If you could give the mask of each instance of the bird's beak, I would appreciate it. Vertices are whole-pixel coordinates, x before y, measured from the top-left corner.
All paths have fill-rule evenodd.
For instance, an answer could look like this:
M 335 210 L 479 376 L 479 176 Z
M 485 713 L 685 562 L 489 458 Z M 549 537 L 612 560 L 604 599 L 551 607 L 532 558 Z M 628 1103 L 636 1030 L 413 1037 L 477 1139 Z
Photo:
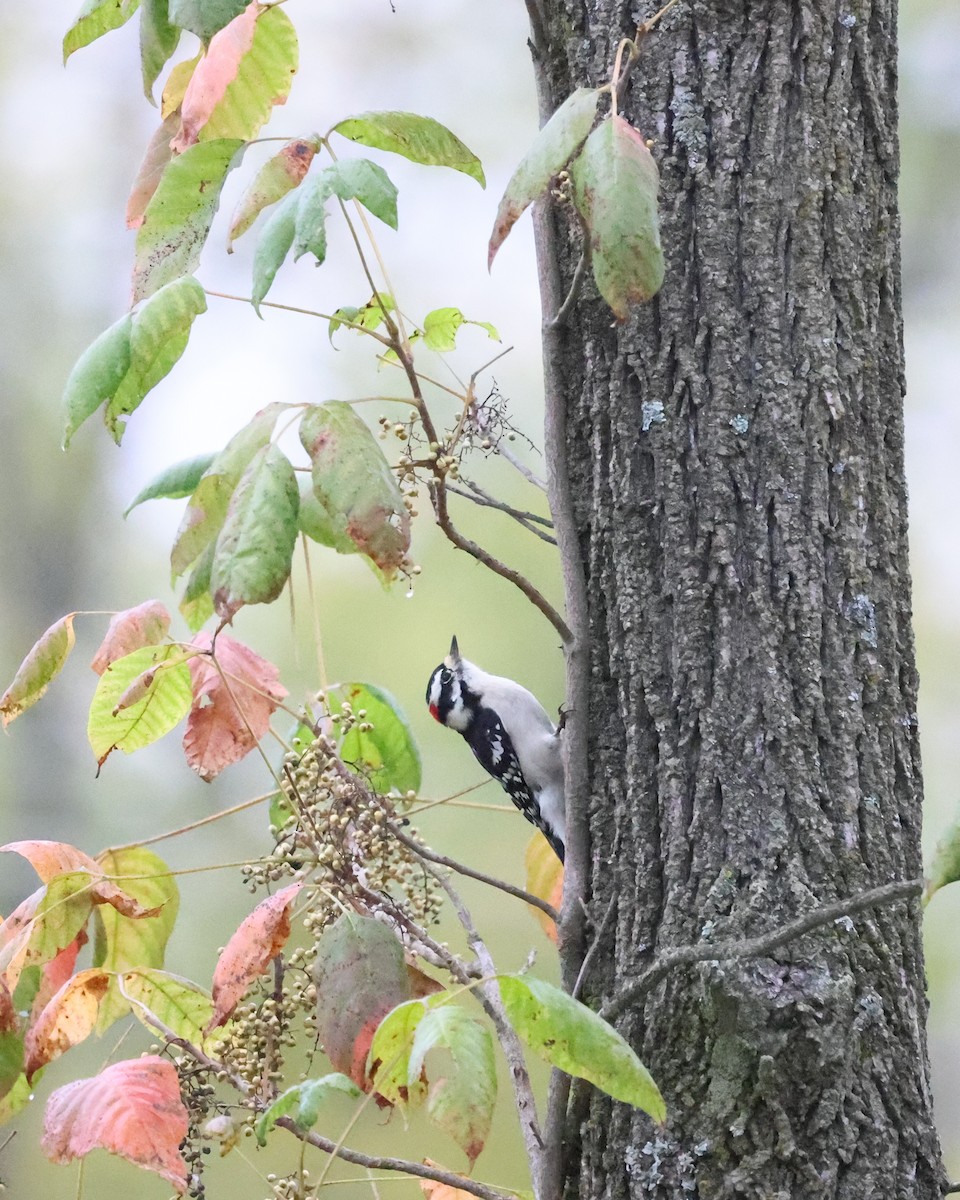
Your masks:
M 456 636 L 453 636 L 449 653 L 449 657 L 454 663 L 458 663 L 461 659 Z

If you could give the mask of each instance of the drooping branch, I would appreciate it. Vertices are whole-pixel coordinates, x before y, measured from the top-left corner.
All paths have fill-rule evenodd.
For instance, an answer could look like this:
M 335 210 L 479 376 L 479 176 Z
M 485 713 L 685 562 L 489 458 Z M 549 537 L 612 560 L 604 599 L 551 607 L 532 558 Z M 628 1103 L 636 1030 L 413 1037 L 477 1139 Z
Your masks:
M 636 980 L 600 1009 L 600 1015 L 606 1020 L 612 1022 L 629 1007 L 637 1003 L 670 971 L 678 967 L 699 962 L 736 960 L 758 957 L 782 946 L 821 926 L 868 909 L 920 896 L 923 889 L 922 878 L 885 884 L 854 897 L 849 897 L 829 903 L 779 927 L 749 939 L 710 944 L 689 945 L 666 951 Z
M 388 819 L 387 824 L 394 836 L 418 856 L 434 864 L 447 867 L 460 874 L 478 881 L 512 896 L 541 911 L 556 923 L 559 919 L 559 913 L 546 901 L 507 882 L 481 872 L 447 856 L 438 853 L 411 838 L 395 822 Z
M 557 632 L 565 645 L 572 641 L 571 631 L 559 613 L 529 580 L 519 572 L 498 560 L 481 546 L 461 533 L 453 524 L 448 511 L 446 489 L 442 481 L 433 480 L 430 485 L 431 497 L 439 526 L 447 538 L 458 548 L 466 552 L 494 572 L 515 585 L 548 620 Z

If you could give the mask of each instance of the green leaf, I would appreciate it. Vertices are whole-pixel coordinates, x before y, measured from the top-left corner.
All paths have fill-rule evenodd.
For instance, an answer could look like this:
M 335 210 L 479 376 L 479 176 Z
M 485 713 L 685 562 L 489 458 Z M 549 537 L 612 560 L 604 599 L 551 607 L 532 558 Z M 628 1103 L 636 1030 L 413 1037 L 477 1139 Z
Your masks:
M 260 304 L 269 290 L 279 269 L 291 247 L 295 238 L 300 192 L 296 191 L 287 196 L 271 215 L 261 231 L 254 254 L 252 300 L 255 309 L 260 316 Z
M 191 275 L 174 281 L 157 291 L 134 317 L 130 340 L 130 364 L 127 373 L 108 403 L 104 416 L 107 427 L 117 444 L 121 442 L 127 417 L 138 407 L 149 391 L 167 375 L 186 348 L 194 318 L 207 310 L 205 291 Z
M 140 53 L 144 95 L 153 104 L 153 87 L 163 67 L 176 51 L 181 35 L 181 29 L 169 21 L 168 0 L 142 0 L 140 23 Z
M 500 990 L 509 1020 L 525 1043 L 550 1064 L 574 1076 L 584 1078 L 612 1097 L 640 1108 L 662 1125 L 666 1117 L 665 1105 L 656 1084 L 634 1051 L 616 1030 L 591 1010 L 555 986 L 528 976 L 508 975 L 499 977 Z
M 649 300 L 662 287 L 665 267 L 660 241 L 657 205 L 659 171 L 641 135 L 619 116 L 611 116 L 590 134 L 571 168 L 574 202 L 588 229 L 593 274 L 600 293 L 619 321 L 625 320 L 631 305 Z
M 218 536 L 212 565 L 211 586 L 216 611 L 223 620 L 231 620 L 239 608 L 247 604 L 269 603 L 280 594 L 289 576 L 298 529 L 299 491 L 293 466 L 280 449 L 271 443 L 256 453 L 238 484 L 230 502 L 223 527 Z
M 396 153 L 412 161 L 424 164 L 446 166 L 466 174 L 485 186 L 485 179 L 480 160 L 447 128 L 433 119 L 405 112 L 387 112 L 367 112 L 344 120 L 335 125 L 332 130 L 353 141 L 371 147 Z
M 490 1131 L 497 1090 L 496 1066 L 492 1039 L 489 1030 L 456 1006 L 450 1004 L 431 1008 L 417 1025 L 408 1064 L 408 1084 L 414 1087 L 426 1065 L 428 1075 L 427 1112 L 431 1119 L 454 1139 L 467 1156 L 471 1167 L 486 1143 Z
M 220 1030 L 209 1040 L 204 1032 L 213 1015 L 214 1007 L 210 994 L 189 980 L 158 969 L 134 969 L 123 974 L 121 984 L 128 1001 L 127 1007 L 149 1029 L 156 1032 L 147 1019 L 147 1014 L 153 1014 L 178 1036 L 200 1048 L 222 1039 L 224 1031 Z
M 157 740 L 176 726 L 189 710 L 192 698 L 189 668 L 184 660 L 168 668 L 163 666 L 168 660 L 181 658 L 183 652 L 172 644 L 142 648 L 110 664 L 99 679 L 88 716 L 88 739 L 100 766 L 116 748 L 129 754 Z M 146 685 L 142 698 L 124 708 L 118 707 L 127 690 L 136 683 Z M 151 682 L 148 672 L 154 672 Z
M 67 449 L 74 434 L 84 422 L 103 403 L 113 397 L 129 370 L 131 358 L 131 336 L 134 318 L 128 313 L 107 329 L 84 351 L 71 372 L 66 384 L 63 400 L 65 423 L 62 448 Z
M 397 203 L 397 189 L 383 168 L 367 159 L 343 159 L 329 166 L 322 173 L 328 192 L 344 201 L 355 199 L 392 229 L 398 228 Z
M 136 507 L 149 500 L 159 498 L 179 499 L 191 495 L 197 486 L 200 479 L 210 466 L 215 458 L 215 453 L 207 453 L 187 460 L 183 460 L 167 468 L 158 475 L 139 492 L 124 511 L 125 518 Z
M 137 233 L 133 279 L 133 303 L 144 299 L 172 281 L 190 273 L 196 268 L 218 206 L 221 191 L 227 172 L 238 163 L 245 144 L 241 139 L 228 138 L 202 142 L 192 146 L 169 162 L 145 211 L 143 222 Z
M 74 23 L 63 38 L 63 63 L 77 50 L 91 43 L 106 33 L 125 24 L 137 10 L 139 0 L 86 0 Z
M 312 253 L 320 265 L 326 258 L 325 206 L 329 193 L 322 173 L 302 187 L 297 197 L 298 201 L 295 220 L 295 235 L 293 241 L 293 257 L 295 262 L 306 253 Z
M 73 624 L 76 613 L 71 613 L 57 621 L 44 632 L 28 653 L 20 665 L 13 680 L 0 699 L 0 721 L 4 728 L 41 698 L 52 680 L 63 667 L 75 643 Z
M 425 344 L 431 349 L 437 352 L 447 352 L 455 349 L 457 332 L 463 324 L 475 325 L 484 329 L 492 340 L 499 340 L 499 334 L 491 323 L 471 321 L 466 318 L 458 308 L 446 307 L 429 312 L 424 319 L 423 334 Z
M 366 683 L 343 683 L 328 690 L 327 697 L 331 713 L 341 713 L 345 703 L 349 705 L 355 718 L 364 713 L 340 739 L 339 752 L 344 762 L 368 778 L 373 788 L 380 794 L 386 794 L 393 790 L 403 796 L 409 791 L 418 791 L 421 783 L 421 764 L 419 752 L 410 727 L 397 701 L 385 690 Z
M 178 607 L 192 633 L 196 633 L 214 613 L 214 608 L 210 585 L 213 561 L 216 545 L 215 541 L 211 541 L 196 561 L 186 584 L 182 598 Z
M 346 322 L 360 326 L 364 329 L 374 330 L 384 323 L 385 313 L 395 311 L 396 305 L 393 296 L 389 293 L 379 293 L 379 302 L 376 297 L 360 308 L 349 306 L 338 308 L 331 318 L 329 324 L 329 337 L 332 345 L 333 334 Z
M 419 1099 L 419 1070 L 414 1077 L 410 1071 L 410 1056 L 416 1031 L 429 1009 L 430 1000 L 414 999 L 397 1005 L 384 1016 L 374 1034 L 368 1053 L 368 1070 L 377 1093 L 393 1104 L 402 1106 L 412 1099 Z
M 255 137 L 270 115 L 273 106 L 285 103 L 298 67 L 299 53 L 297 37 L 290 19 L 280 7 L 276 6 L 262 11 L 256 22 L 252 45 L 240 60 L 235 78 L 228 86 L 223 97 L 199 132 L 199 140 L 204 141 L 216 138 L 240 138 L 247 141 Z
M 270 441 L 276 421 L 286 406 L 275 401 L 259 411 L 247 425 L 243 427 L 217 455 L 198 483 L 185 510 L 171 554 L 171 566 L 175 576 L 181 575 L 215 539 L 223 524 L 231 496 L 239 480 L 256 453 Z
M 330 517 L 337 535 L 345 535 L 391 580 L 405 559 L 410 543 L 410 519 L 395 479 L 375 438 L 351 406 L 341 401 L 329 402 L 306 409 L 300 425 L 300 439 L 311 459 L 314 492 Z
M 241 198 L 231 222 L 227 245 L 228 253 L 232 251 L 233 242 L 249 229 L 261 211 L 281 199 L 302 182 L 318 149 L 318 143 L 311 139 L 297 139 L 286 144 L 283 148 L 264 163 Z
M 579 88 L 558 108 L 542 128 L 510 179 L 498 208 L 488 250 L 488 268 L 519 215 L 549 186 L 551 179 L 564 169 L 588 136 L 595 120 L 600 94 L 600 90 Z
M 315 542 L 333 549 L 342 554 L 352 554 L 359 553 L 358 548 L 345 533 L 336 526 L 333 519 L 314 494 L 311 487 L 301 492 L 300 502 L 299 523 L 300 531 Z
M 170 20 L 180 27 L 190 31 L 206 41 L 237 16 L 247 7 L 247 0 L 170 0 L 169 12 Z
M 23 967 L 50 962 L 71 943 L 86 923 L 93 906 L 92 886 L 94 878 L 89 871 L 80 870 L 67 872 L 54 876 L 48 883 L 33 920 Z
M 926 879 L 924 894 L 925 905 L 937 890 L 960 879 L 960 812 L 953 823 L 939 840 Z
M 21 1074 L 7 1094 L 0 1099 L 0 1125 L 4 1124 L 28 1104 L 33 1097 L 34 1088 L 39 1078 L 39 1073 L 33 1077 L 33 1083 L 28 1082 L 25 1074 Z
M 134 847 L 126 849 L 106 851 L 97 859 L 106 876 L 122 876 L 121 885 L 124 891 L 146 909 L 161 908 L 155 917 L 128 918 L 111 905 L 98 905 L 94 912 L 95 931 L 93 965 L 118 974 L 132 969 L 159 968 L 163 966 L 165 950 L 175 924 L 179 907 L 179 889 L 166 864 L 148 848 Z M 114 980 L 100 1004 L 96 1030 L 101 1034 L 116 1020 L 126 1014 L 130 1007 Z
M 281 1117 L 291 1116 L 299 1129 L 307 1132 L 317 1123 L 321 1103 L 334 1091 L 342 1092 L 353 1098 L 359 1098 L 363 1093 L 348 1077 L 336 1071 L 315 1080 L 308 1080 L 287 1089 L 274 1101 L 258 1120 L 255 1127 L 256 1136 L 260 1145 L 265 1145 L 268 1135 Z
M 24 1058 L 23 1033 L 11 1030 L 0 1032 L 0 1101 L 14 1088 L 23 1070 Z

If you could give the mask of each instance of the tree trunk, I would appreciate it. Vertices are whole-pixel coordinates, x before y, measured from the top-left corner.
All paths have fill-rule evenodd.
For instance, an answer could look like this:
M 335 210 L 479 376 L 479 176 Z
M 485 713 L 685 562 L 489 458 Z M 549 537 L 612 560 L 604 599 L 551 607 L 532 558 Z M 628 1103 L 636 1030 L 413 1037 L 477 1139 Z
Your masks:
M 546 368 L 557 508 L 563 510 L 585 573 L 580 594 L 568 545 L 571 608 L 587 658 L 579 699 L 586 783 L 568 803 L 585 814 L 584 888 L 593 932 L 615 905 L 585 988 L 595 1006 L 611 999 L 667 948 L 754 936 L 831 900 L 920 874 L 920 778 L 903 457 L 895 6 L 891 0 L 763 0 L 758 4 L 682 0 L 644 44 L 620 111 L 656 145 L 667 274 L 662 292 L 620 327 L 588 282 L 565 329 L 547 336 Z M 567 1191 L 585 1197 L 938 1197 L 943 1174 L 931 1115 L 919 905 L 912 899 L 831 923 L 763 957 L 677 967 L 617 1022 L 659 1082 L 670 1110 L 666 1128 L 596 1093 L 572 1108 Z M 606 83 L 620 38 L 634 35 L 636 8 L 619 0 L 542 0 L 539 16 L 531 0 L 543 112 L 580 87 Z M 573 277 L 580 235 L 564 204 L 541 218 L 538 244 L 549 306 Z

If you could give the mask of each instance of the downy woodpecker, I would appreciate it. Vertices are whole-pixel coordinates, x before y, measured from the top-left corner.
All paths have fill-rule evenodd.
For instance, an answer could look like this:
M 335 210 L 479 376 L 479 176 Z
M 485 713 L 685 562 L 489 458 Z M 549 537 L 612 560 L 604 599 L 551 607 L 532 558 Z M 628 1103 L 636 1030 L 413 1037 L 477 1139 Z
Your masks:
M 542 831 L 562 862 L 565 848 L 564 809 L 564 773 L 560 731 L 531 692 L 512 680 L 488 674 L 461 656 L 454 636 L 448 657 L 432 672 L 425 697 L 431 713 L 437 721 L 461 733 L 483 768 L 498 781 L 524 816 Z

